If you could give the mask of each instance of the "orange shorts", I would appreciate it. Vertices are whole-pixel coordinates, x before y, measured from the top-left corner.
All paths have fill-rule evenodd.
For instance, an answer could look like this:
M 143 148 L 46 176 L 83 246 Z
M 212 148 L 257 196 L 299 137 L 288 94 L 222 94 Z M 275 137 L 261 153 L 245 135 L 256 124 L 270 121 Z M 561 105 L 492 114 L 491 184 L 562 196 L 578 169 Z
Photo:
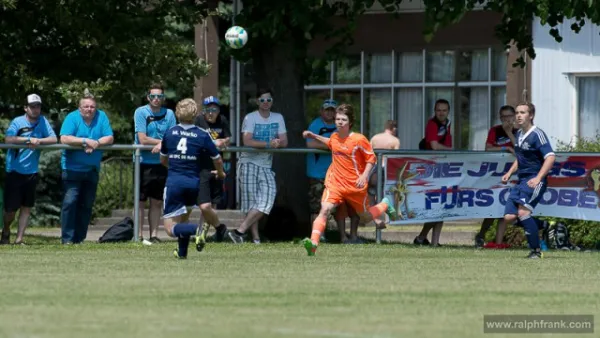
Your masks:
M 342 193 L 338 191 L 333 189 L 325 188 L 323 194 L 322 198 L 322 202 L 326 202 L 331 203 L 336 205 L 347 204 L 347 206 L 355 211 L 355 213 L 361 214 L 367 212 L 370 206 L 367 190 L 347 193 L 349 192 Z

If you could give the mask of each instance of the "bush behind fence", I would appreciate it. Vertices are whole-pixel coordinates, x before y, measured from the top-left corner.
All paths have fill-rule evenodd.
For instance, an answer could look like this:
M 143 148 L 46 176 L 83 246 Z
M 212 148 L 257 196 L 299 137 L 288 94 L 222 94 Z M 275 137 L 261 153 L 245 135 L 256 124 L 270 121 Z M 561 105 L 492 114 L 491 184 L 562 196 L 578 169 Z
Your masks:
M 134 171 L 132 151 L 112 151 L 105 153 L 105 159 L 102 164 L 96 200 L 93 211 L 93 218 L 110 216 L 113 209 L 132 209 L 134 200 Z M 60 212 L 62 200 L 62 191 L 60 162 L 61 150 L 42 151 L 39 170 L 39 183 L 37 189 L 37 198 L 30 223 L 31 226 L 60 226 Z M 567 224 L 571 233 L 571 240 L 573 244 L 588 248 L 595 248 L 600 249 L 600 224 L 596 221 L 587 221 L 557 218 L 544 218 L 548 220 L 560 221 Z M 593 152 L 600 153 L 600 133 L 595 138 L 579 139 L 570 144 L 558 142 L 556 149 L 560 151 L 573 152 Z M 525 245 L 525 239 L 521 228 L 509 226 L 504 239 L 512 245 L 519 246 Z M 6 150 L 0 150 L 0 181 L 4 187 L 5 167 L 5 158 Z M 495 226 L 486 234 L 486 240 L 494 241 L 495 236 Z M 6 120 L 0 118 L 0 130 L 5 130 Z M 4 134 L 0 133 L 0 142 L 4 143 Z

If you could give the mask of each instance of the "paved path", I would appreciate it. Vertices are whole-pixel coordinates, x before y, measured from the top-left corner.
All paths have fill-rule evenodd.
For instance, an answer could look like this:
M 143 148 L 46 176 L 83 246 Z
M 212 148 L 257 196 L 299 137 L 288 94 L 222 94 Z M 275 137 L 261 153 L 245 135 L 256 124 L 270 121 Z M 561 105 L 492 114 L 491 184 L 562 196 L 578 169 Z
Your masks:
M 443 244 L 462 245 L 472 245 L 476 230 L 454 230 L 449 227 L 446 231 L 442 231 L 440 242 Z M 394 227 L 389 230 L 383 230 L 382 239 L 387 242 L 400 243 L 411 243 L 419 232 L 415 231 L 410 231 L 404 230 L 400 227 Z M 86 240 L 96 242 L 105 232 L 107 227 L 103 226 L 98 227 L 90 226 Z M 53 228 L 41 230 L 37 229 L 28 233 L 49 237 L 60 237 L 60 228 Z M 375 232 L 374 228 L 359 228 L 359 236 L 363 238 L 375 240 Z M 163 240 L 173 240 L 166 235 L 165 230 L 159 228 L 159 238 Z M 147 234 L 149 230 L 145 229 L 143 233 Z

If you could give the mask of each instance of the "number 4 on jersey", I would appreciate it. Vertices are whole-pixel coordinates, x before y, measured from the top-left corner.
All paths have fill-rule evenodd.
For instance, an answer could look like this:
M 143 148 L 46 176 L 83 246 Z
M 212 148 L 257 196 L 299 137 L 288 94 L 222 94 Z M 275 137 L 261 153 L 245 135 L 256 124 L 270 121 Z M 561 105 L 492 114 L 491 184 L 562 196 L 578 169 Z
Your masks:
M 177 146 L 177 150 L 181 152 L 182 154 L 186 154 L 187 150 L 187 138 L 183 137 L 182 137 L 179 142 Z

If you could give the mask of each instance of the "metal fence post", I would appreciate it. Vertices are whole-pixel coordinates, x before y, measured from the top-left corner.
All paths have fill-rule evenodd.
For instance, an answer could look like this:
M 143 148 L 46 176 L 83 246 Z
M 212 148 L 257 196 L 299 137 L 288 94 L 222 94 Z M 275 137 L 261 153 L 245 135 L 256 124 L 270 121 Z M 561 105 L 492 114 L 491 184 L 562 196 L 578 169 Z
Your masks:
M 119 161 L 119 206 L 120 209 L 123 209 L 123 170 L 125 165 L 123 161 Z
M 143 225 L 139 225 L 139 215 L 140 183 L 141 185 L 140 178 L 140 149 L 136 147 L 135 151 L 134 164 L 134 240 L 135 242 L 139 241 L 139 227 Z
M 383 172 L 383 156 L 381 153 L 377 153 L 377 187 L 377 198 L 376 202 L 381 201 L 383 197 L 382 180 Z M 376 243 L 379 244 L 381 243 L 382 234 L 382 230 L 380 229 L 376 229 Z M 383 180 L 384 183 L 386 181 L 384 180 Z

